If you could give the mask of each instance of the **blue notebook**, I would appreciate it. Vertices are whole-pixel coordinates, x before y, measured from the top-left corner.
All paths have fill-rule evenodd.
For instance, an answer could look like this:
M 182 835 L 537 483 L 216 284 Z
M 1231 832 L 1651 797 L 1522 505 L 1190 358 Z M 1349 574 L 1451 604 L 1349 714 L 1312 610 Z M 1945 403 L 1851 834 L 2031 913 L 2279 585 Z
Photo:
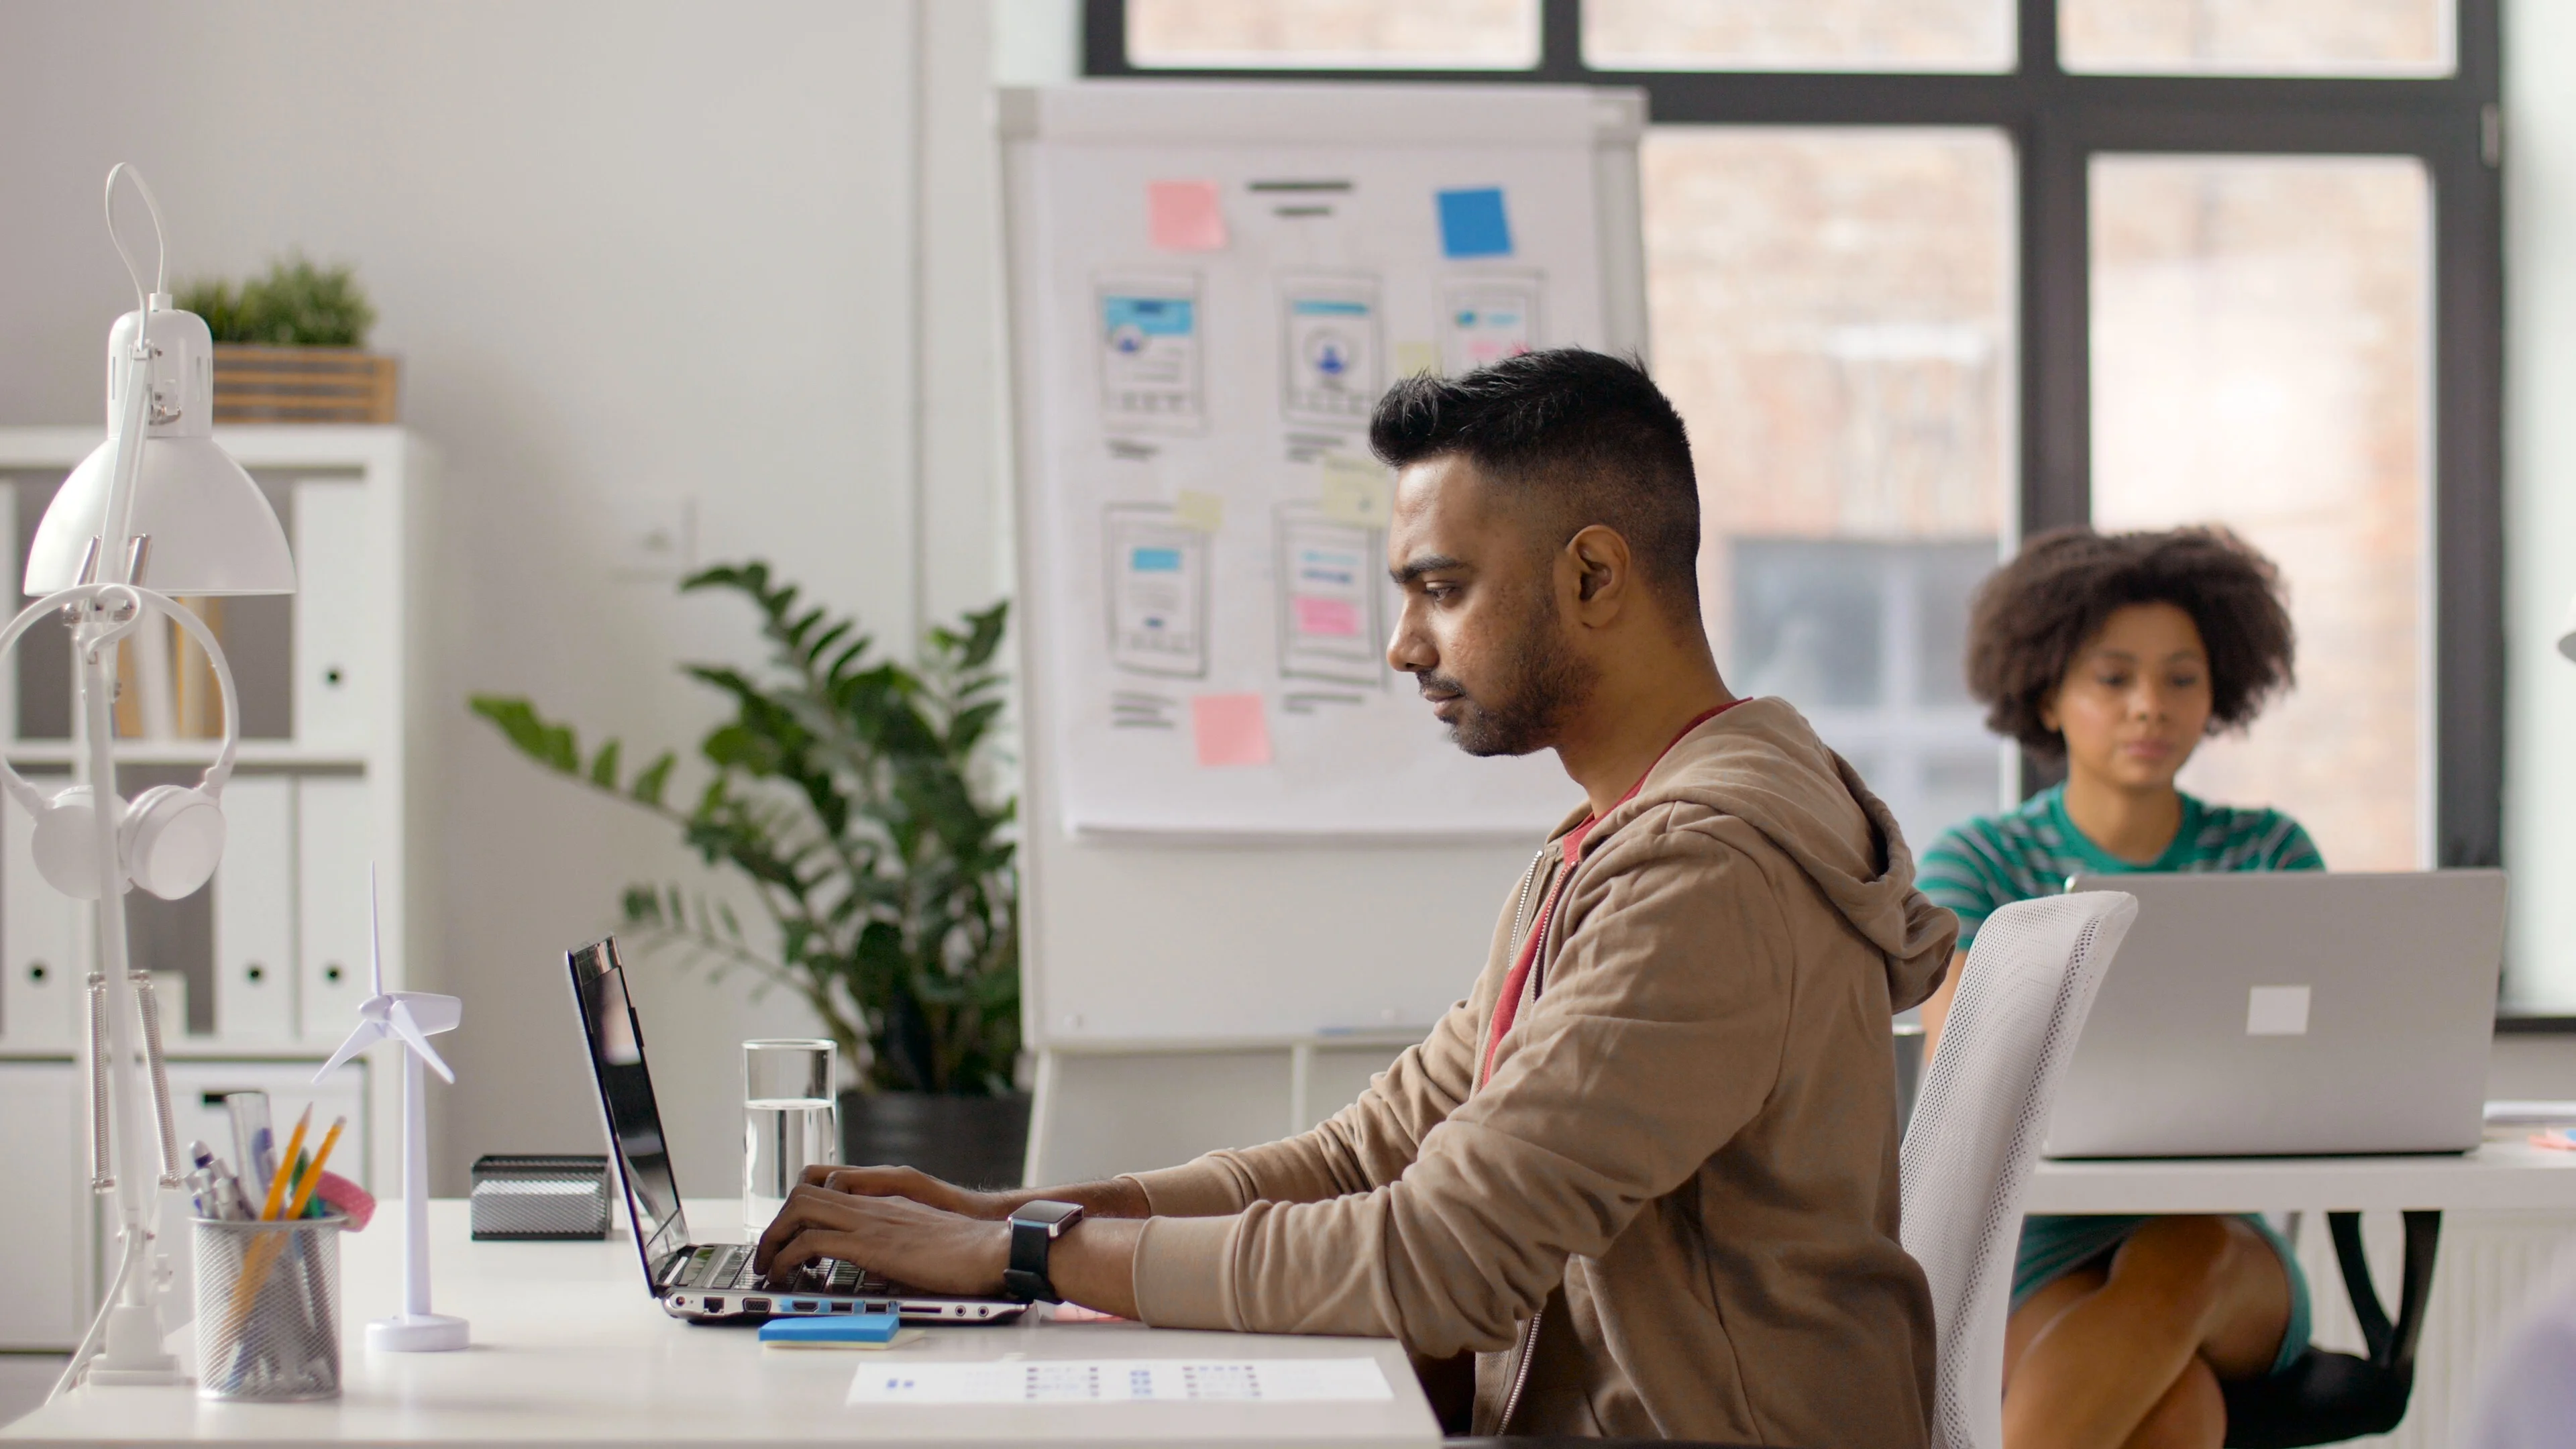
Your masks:
M 759 1340 L 764 1343 L 781 1343 L 793 1345 L 882 1344 L 890 1342 L 901 1324 L 896 1313 L 870 1314 L 781 1317 L 768 1320 L 759 1328 Z

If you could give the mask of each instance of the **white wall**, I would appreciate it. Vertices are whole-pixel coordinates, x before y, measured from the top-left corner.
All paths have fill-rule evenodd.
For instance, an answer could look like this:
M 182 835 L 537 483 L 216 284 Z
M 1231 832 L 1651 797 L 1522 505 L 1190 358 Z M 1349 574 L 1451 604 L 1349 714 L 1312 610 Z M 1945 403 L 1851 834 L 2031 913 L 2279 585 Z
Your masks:
M 2510 1003 L 2523 1010 L 2576 1015 L 2576 829 L 2576 671 L 2554 648 L 2576 593 L 2576 387 L 2576 8 L 2558 0 L 2508 0 L 2505 10 L 2506 317 L 2507 731 L 2505 858 L 2514 875 L 2508 992 Z
M 675 675 L 679 659 L 756 659 L 747 607 L 611 577 L 616 536 L 686 497 L 697 501 L 702 561 L 759 555 L 891 640 L 1003 591 L 999 366 L 986 113 L 992 46 L 987 6 L 916 0 L 784 0 L 716 5 L 597 0 L 257 0 L 0 1 L 0 423 L 96 423 L 105 328 L 132 297 L 98 219 L 99 184 L 112 161 L 137 162 L 163 200 L 178 274 L 245 274 L 288 248 L 355 264 L 381 315 L 372 343 L 405 359 L 403 417 L 444 452 L 431 583 L 441 723 L 424 761 L 444 785 L 442 959 L 415 964 L 415 983 L 463 995 L 467 1014 L 450 1053 L 462 1082 L 433 1097 L 439 1190 L 461 1191 L 466 1162 L 483 1151 L 596 1150 L 597 1113 L 569 1031 L 560 952 L 612 924 L 618 888 L 629 880 L 694 875 L 668 829 L 527 766 L 463 707 L 468 691 L 526 692 L 584 729 L 650 747 L 691 744 L 712 716 L 705 693 Z M 648 969 L 638 985 L 666 1100 L 691 1104 L 671 1125 L 690 1192 L 738 1191 L 738 1040 L 808 1027 L 789 1003 Z

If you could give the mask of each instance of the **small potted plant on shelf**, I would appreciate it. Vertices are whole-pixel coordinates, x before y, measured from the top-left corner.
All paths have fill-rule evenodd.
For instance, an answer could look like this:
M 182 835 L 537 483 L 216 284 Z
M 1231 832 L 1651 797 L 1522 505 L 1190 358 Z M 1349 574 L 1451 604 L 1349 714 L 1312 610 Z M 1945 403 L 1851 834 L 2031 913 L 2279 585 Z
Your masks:
M 755 674 L 720 665 L 686 665 L 688 675 L 726 696 L 733 711 L 697 747 L 712 774 L 690 807 L 667 803 L 678 755 L 667 751 L 630 773 L 613 738 L 585 756 L 570 726 L 546 720 L 526 698 L 476 695 L 470 705 L 532 760 L 672 823 L 708 863 L 730 866 L 752 890 L 775 935 L 754 938 L 729 907 L 666 885 L 632 885 L 623 896 L 623 938 L 643 952 L 673 954 L 720 977 L 740 972 L 803 999 L 857 1070 L 858 1086 L 840 1093 L 844 1161 L 912 1165 L 954 1182 L 991 1186 L 1019 1181 L 1030 1099 L 1013 1087 L 1021 1033 L 1014 797 L 993 790 L 985 760 L 1004 701 L 998 665 L 1007 604 L 964 615 L 957 627 L 929 629 L 915 665 L 874 658 L 856 619 L 798 605 L 799 591 L 754 562 L 708 569 L 684 580 L 682 590 L 732 590 L 757 605 L 771 666 Z
M 215 421 L 225 423 L 276 423 L 388 424 L 397 420 L 398 359 L 362 350 L 376 315 L 347 266 L 320 268 L 298 254 L 273 262 L 267 275 L 236 284 L 216 278 L 182 285 L 175 304 L 204 318 L 214 341 Z

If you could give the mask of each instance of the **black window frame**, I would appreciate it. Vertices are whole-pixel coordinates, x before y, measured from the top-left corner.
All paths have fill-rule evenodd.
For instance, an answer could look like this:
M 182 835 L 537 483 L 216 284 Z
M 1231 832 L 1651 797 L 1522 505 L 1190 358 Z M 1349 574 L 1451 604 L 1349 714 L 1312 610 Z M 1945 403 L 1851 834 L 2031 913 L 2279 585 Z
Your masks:
M 2456 66 L 2449 76 L 2418 78 L 2093 74 L 2060 69 L 2058 0 L 2017 0 L 2015 69 L 1997 73 L 1944 73 L 1600 70 L 1583 62 L 1581 0 L 1541 0 L 1541 58 L 1529 69 L 1139 68 L 1127 56 L 1126 0 L 1084 0 L 1083 73 L 1087 77 L 1633 85 L 1647 94 L 1650 124 L 1968 126 L 2001 129 L 2013 139 L 2018 175 L 2020 526 L 2025 534 L 2090 519 L 2088 160 L 2098 152 L 2413 155 L 2426 167 L 2433 203 L 2432 567 L 2435 862 L 2442 866 L 2493 866 L 2502 860 L 2504 681 L 2502 452 L 2503 272 L 2500 0 L 2455 0 Z M 2024 788 L 2036 789 L 2046 778 L 2026 759 Z

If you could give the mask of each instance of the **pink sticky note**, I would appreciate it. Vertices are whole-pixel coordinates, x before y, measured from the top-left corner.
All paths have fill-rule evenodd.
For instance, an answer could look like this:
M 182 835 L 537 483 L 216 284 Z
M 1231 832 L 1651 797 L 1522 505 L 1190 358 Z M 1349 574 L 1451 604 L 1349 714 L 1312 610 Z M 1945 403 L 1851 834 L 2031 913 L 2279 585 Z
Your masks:
M 1148 184 L 1150 244 L 1158 250 L 1191 252 L 1222 250 L 1227 244 L 1227 235 L 1217 183 L 1202 181 L 1156 181 Z
M 1298 633 L 1309 636 L 1356 637 L 1362 632 L 1358 606 L 1351 601 L 1298 595 L 1292 598 Z
M 1270 764 L 1272 756 L 1262 696 L 1256 693 L 1195 696 L 1191 702 L 1198 763 L 1203 767 Z

